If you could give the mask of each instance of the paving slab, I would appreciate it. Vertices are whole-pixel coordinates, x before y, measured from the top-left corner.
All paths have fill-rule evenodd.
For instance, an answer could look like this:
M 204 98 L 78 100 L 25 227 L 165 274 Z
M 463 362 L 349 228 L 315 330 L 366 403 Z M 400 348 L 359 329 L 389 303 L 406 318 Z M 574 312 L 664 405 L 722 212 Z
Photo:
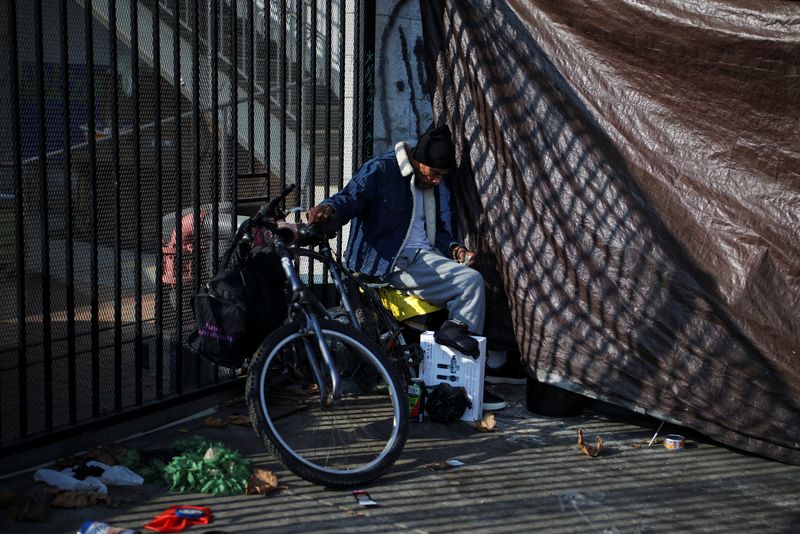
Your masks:
M 213 525 L 189 527 L 186 532 L 506 532 L 596 532 L 600 533 L 713 532 L 800 532 L 800 468 L 732 450 L 684 430 L 688 448 L 677 452 L 666 449 L 659 442 L 647 448 L 659 421 L 588 410 L 575 417 L 551 418 L 534 415 L 525 408 L 524 386 L 498 387 L 512 405 L 496 413 L 497 430 L 482 434 L 466 424 L 412 423 L 408 443 L 398 463 L 385 475 L 366 489 L 379 506 L 368 508 L 358 505 L 350 491 L 332 490 L 306 482 L 283 469 L 266 450 L 251 428 L 231 425 L 223 429 L 205 428 L 200 417 L 123 443 L 141 449 L 165 446 L 193 434 L 220 441 L 248 457 L 254 465 L 276 471 L 282 489 L 266 496 L 215 497 L 210 495 L 169 493 L 164 486 L 148 484 L 134 488 L 110 487 L 110 494 L 121 503 L 117 509 L 101 505 L 75 510 L 49 509 L 45 523 L 13 522 L 6 511 L 0 512 L 0 533 L 74 533 L 85 519 L 101 520 L 118 527 L 139 528 L 164 509 L 177 504 L 210 506 L 216 516 Z M 41 492 L 45 485 L 33 482 L 32 471 L 0 481 L 0 488 L 26 493 Z M 605 447 L 599 458 L 586 457 L 577 447 L 577 431 L 582 428 L 589 443 L 602 436 Z M 219 408 L 218 416 L 247 413 L 239 399 Z M 429 465 L 455 458 L 465 463 L 462 467 L 434 470 Z M 666 424 L 659 435 L 679 430 Z

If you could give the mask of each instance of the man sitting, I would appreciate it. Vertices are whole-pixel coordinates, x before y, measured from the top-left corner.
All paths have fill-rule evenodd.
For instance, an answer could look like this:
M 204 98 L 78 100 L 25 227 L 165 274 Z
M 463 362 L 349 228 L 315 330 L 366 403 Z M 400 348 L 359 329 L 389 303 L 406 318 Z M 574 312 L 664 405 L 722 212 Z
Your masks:
M 442 198 L 443 180 L 456 166 L 454 146 L 449 128 L 444 125 L 429 129 L 413 148 L 400 141 L 392 151 L 374 157 L 361 166 L 345 188 L 309 210 L 307 214 L 308 223 L 322 223 L 335 216 L 340 225 L 352 220 L 350 237 L 345 256 L 349 268 L 388 284 L 448 310 L 448 319 L 435 334 L 436 342 L 454 347 L 466 354 L 478 355 L 478 344 L 469 334 L 480 335 L 484 327 L 485 309 L 484 281 L 480 273 L 471 268 L 475 260 L 474 253 L 452 238 L 441 216 L 450 209 Z M 497 410 L 506 407 L 506 401 L 488 391 L 484 391 L 484 410 Z

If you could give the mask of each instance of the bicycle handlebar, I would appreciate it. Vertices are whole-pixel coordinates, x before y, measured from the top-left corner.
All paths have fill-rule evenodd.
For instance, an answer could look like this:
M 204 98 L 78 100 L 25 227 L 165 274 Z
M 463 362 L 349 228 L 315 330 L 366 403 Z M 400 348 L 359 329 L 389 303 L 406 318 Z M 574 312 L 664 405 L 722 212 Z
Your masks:
M 279 218 L 278 208 L 279 204 L 285 200 L 287 196 L 293 192 L 296 188 L 296 184 L 290 184 L 282 191 L 280 195 L 274 198 L 260 207 L 258 211 L 251 219 L 255 222 L 261 222 L 268 217 Z

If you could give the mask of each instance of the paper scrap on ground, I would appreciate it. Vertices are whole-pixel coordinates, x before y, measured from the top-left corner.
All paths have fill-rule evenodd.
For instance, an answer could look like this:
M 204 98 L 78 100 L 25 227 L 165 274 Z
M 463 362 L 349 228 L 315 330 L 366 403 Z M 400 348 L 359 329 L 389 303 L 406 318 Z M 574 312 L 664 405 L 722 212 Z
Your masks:
M 360 505 L 370 507 L 374 506 L 378 506 L 378 503 L 371 498 L 369 494 L 366 490 L 353 490 L 352 494 L 353 494 L 357 501 Z

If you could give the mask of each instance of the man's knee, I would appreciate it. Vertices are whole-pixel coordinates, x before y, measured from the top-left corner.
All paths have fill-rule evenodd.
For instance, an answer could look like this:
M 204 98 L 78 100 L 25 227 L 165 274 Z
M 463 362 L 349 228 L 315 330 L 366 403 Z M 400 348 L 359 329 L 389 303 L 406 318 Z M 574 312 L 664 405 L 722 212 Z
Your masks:
M 471 268 L 465 268 L 465 271 L 463 275 L 464 280 L 462 285 L 467 289 L 473 291 L 477 291 L 484 292 L 484 281 L 482 276 L 480 272 Z

